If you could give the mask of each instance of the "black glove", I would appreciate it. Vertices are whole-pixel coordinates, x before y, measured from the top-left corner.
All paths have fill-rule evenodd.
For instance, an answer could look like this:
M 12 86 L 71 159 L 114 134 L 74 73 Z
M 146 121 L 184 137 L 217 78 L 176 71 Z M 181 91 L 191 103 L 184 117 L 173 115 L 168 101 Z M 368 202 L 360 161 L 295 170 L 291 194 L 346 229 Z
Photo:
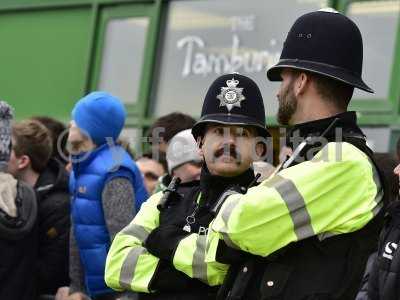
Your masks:
M 149 252 L 153 255 L 161 259 L 167 260 L 172 262 L 175 251 L 180 241 L 187 236 L 191 234 L 184 231 L 179 227 L 173 224 L 168 224 L 166 225 L 162 225 L 154 229 L 149 235 L 145 241 L 144 245 Z
M 250 254 L 241 250 L 235 249 L 228 246 L 226 244 L 224 240 L 219 240 L 217 248 L 216 257 L 216 261 L 221 263 L 228 264 L 235 264 L 242 263 L 249 259 L 250 258 Z
M 186 291 L 189 289 L 205 289 L 208 287 L 200 281 L 192 279 L 184 273 L 177 270 L 174 267 L 171 263 L 165 260 L 160 259 L 157 268 L 156 273 L 154 274 L 149 287 L 150 290 L 158 291 L 158 293 L 173 292 L 179 292 Z

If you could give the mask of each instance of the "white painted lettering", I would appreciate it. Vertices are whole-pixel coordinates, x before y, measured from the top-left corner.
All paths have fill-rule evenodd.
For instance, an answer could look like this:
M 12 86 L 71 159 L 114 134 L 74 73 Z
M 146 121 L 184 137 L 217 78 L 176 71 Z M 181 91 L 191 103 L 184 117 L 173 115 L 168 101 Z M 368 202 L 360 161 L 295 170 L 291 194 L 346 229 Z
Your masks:
M 177 48 L 185 52 L 183 68 L 181 73 L 183 78 L 192 75 L 206 76 L 212 73 L 218 75 L 224 73 L 239 72 L 242 70 L 247 73 L 260 72 L 274 65 L 279 59 L 280 53 L 276 51 L 272 52 L 265 50 L 261 51 L 251 50 L 241 47 L 239 35 L 233 33 L 231 50 L 229 54 L 225 52 L 217 53 L 211 53 L 210 49 L 205 48 L 206 44 L 203 39 L 197 36 L 188 36 L 184 37 L 177 42 Z

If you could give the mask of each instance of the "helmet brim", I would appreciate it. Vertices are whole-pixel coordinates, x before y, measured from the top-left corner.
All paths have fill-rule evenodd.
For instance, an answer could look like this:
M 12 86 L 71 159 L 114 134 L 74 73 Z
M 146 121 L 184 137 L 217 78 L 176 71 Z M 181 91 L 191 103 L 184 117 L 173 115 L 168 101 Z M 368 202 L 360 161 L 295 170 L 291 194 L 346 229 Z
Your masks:
M 267 76 L 270 81 L 282 81 L 281 73 L 284 68 L 289 68 L 307 71 L 329 77 L 365 91 L 370 93 L 374 93 L 373 89 L 366 85 L 362 79 L 358 76 L 349 72 L 345 69 L 327 64 L 303 60 L 293 59 L 282 59 L 274 66 L 267 70 Z
M 192 128 L 192 133 L 195 139 L 204 134 L 205 125 L 215 123 L 213 124 L 233 125 L 244 126 L 249 127 L 247 126 L 254 127 L 257 131 L 259 136 L 264 137 L 271 137 L 271 135 L 266 128 L 266 127 L 261 124 L 253 119 L 249 117 L 241 115 L 233 114 L 211 114 L 203 116 Z

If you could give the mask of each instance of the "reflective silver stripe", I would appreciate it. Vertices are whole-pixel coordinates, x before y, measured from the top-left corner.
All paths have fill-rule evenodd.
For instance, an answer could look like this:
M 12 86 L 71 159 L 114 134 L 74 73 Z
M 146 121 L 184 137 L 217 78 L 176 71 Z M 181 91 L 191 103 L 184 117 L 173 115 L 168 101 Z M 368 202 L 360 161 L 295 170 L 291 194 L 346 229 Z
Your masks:
M 224 223 L 224 225 L 220 232 L 223 238 L 223 239 L 228 246 L 235 249 L 241 249 L 232 241 L 227 233 L 228 229 L 227 227 L 228 221 L 231 215 L 233 210 L 237 205 L 239 203 L 239 199 L 237 198 L 228 203 L 222 212 L 222 219 Z
M 50 184 L 48 185 L 42 186 L 37 188 L 36 191 L 40 192 L 45 191 L 51 189 L 54 185 L 55 184 Z
M 224 232 L 221 232 L 221 234 L 223 238 L 223 239 L 227 246 L 229 246 L 231 248 L 238 250 L 240 250 L 240 247 L 235 244 L 230 238 L 228 234 Z
M 135 271 L 139 256 L 147 251 L 146 250 L 146 249 L 142 247 L 139 247 L 132 249 L 128 254 L 123 263 L 121 269 L 120 278 L 119 282 L 121 287 L 125 289 L 131 289 L 131 284 L 134 277 Z
M 262 185 L 272 188 L 273 188 L 277 185 L 281 183 L 283 177 L 278 174 L 275 175 L 269 179 L 263 182 Z
M 311 225 L 311 219 L 306 207 L 306 205 L 303 197 L 298 190 L 293 182 L 289 179 L 287 179 L 279 175 L 275 175 L 272 179 L 266 182 L 265 185 L 276 189 L 285 203 L 289 211 L 292 220 L 294 225 L 294 230 L 298 240 L 301 240 L 311 236 L 315 235 L 314 231 Z
M 149 234 L 145 227 L 142 226 L 137 224 L 130 224 L 121 231 L 121 233 L 128 235 L 133 236 L 140 240 L 142 242 L 144 242 L 147 238 Z
M 335 233 L 329 232 L 326 232 L 322 233 L 317 236 L 320 241 L 323 241 L 324 239 L 332 237 L 338 235 Z
M 197 278 L 206 283 L 208 283 L 207 270 L 207 266 L 205 262 L 206 240 L 206 235 L 199 235 L 196 241 L 196 248 L 193 257 L 193 278 Z
M 374 217 L 375 216 L 381 211 L 381 210 L 384 206 L 384 202 L 382 201 L 380 202 L 374 207 L 372 211 Z M 384 192 L 380 193 L 383 194 L 383 193 Z

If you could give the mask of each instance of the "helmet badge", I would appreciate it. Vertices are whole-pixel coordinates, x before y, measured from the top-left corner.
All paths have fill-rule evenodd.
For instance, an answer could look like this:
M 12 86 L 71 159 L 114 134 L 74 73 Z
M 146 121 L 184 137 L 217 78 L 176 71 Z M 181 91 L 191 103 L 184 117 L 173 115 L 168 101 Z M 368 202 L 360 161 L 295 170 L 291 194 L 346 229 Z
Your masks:
M 233 107 L 241 107 L 240 102 L 246 99 L 243 95 L 243 88 L 238 88 L 239 81 L 233 78 L 230 80 L 226 80 L 227 87 L 221 87 L 221 92 L 217 97 L 220 101 L 220 106 L 226 106 L 229 112 L 231 111 Z

